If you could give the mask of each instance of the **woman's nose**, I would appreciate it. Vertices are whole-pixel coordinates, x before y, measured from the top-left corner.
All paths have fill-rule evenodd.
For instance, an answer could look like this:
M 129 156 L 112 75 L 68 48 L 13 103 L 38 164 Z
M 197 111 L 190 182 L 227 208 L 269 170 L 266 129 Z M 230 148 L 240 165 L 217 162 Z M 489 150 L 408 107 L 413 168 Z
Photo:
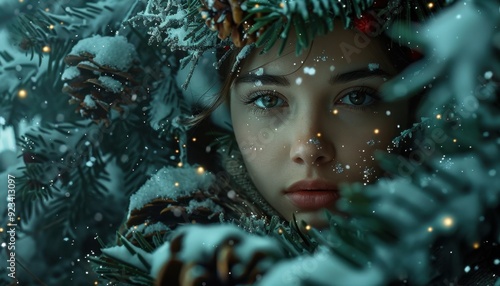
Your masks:
M 292 143 L 290 155 L 291 159 L 294 163 L 308 165 L 322 165 L 330 163 L 334 160 L 335 154 L 335 149 L 332 142 L 326 136 L 319 132 L 315 133 L 309 132 L 304 132 L 304 134 L 296 137 Z

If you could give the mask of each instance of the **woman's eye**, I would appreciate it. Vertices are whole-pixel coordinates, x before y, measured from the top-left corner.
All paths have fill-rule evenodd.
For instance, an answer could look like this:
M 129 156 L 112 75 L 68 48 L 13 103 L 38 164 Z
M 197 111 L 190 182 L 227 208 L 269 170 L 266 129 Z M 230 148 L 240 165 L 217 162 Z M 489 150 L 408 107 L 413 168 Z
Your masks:
M 252 100 L 254 105 L 262 109 L 267 109 L 281 107 L 284 105 L 285 101 L 279 97 L 275 95 L 270 94 L 267 94 L 263 95 L 259 95 Z
M 350 91 L 339 100 L 336 102 L 339 104 L 350 105 L 355 107 L 356 106 L 365 106 L 370 105 L 377 101 L 377 97 L 375 91 L 373 90 L 368 90 L 362 89 L 364 90 L 358 90 Z

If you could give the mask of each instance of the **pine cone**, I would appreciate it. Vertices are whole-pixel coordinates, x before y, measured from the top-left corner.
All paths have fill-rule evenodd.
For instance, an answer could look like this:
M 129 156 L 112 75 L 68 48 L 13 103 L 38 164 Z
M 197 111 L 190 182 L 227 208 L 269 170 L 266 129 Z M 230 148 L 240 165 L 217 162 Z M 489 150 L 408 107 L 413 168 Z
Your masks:
M 175 198 L 158 198 L 145 205 L 139 209 L 135 209 L 131 211 L 126 226 L 133 231 L 128 233 L 124 236 L 135 244 L 135 241 L 132 236 L 134 231 L 138 231 L 142 232 L 144 238 L 149 241 L 152 241 L 152 236 L 158 234 L 162 235 L 171 230 L 175 229 L 178 225 L 182 224 L 203 223 L 203 224 L 219 222 L 219 214 L 223 212 L 223 209 L 215 204 L 211 199 L 207 198 L 207 194 L 201 191 L 197 191 L 186 196 Z M 148 231 L 147 226 L 156 224 L 161 223 L 167 227 L 163 230 L 159 231 Z
M 254 42 L 258 39 L 255 34 L 247 34 L 248 29 L 252 26 L 254 22 L 253 20 L 248 20 L 242 23 L 244 16 L 244 12 L 241 8 L 241 2 L 238 0 L 218 0 L 210 1 L 202 0 L 203 5 L 200 9 L 201 14 L 207 25 L 211 30 L 218 31 L 218 37 L 221 39 L 231 38 L 236 47 L 241 47 Z
M 173 167 L 165 167 L 161 169 L 148 180 L 136 193 L 131 196 L 128 219 L 126 225 L 130 231 L 124 235 L 135 244 L 133 237 L 134 232 L 140 232 L 147 240 L 155 234 L 163 234 L 174 229 L 179 225 L 186 224 L 219 222 L 219 214 L 225 212 L 225 207 L 220 202 L 216 194 L 223 192 L 218 184 L 215 175 L 193 166 L 186 165 L 181 168 Z M 159 224 L 165 225 L 162 229 Z
M 186 228 L 170 242 L 169 258 L 157 274 L 156 285 L 180 285 L 184 286 L 199 285 L 213 286 L 236 285 L 247 285 L 255 283 L 264 274 L 267 269 L 283 256 L 281 250 L 271 239 L 248 234 L 234 226 L 226 225 L 219 225 L 215 226 L 193 226 Z
M 103 122 L 107 125 L 110 125 L 111 112 L 114 108 L 121 116 L 124 112 L 124 106 L 133 104 L 141 101 L 147 98 L 147 93 L 140 80 L 143 71 L 135 61 L 132 66 L 126 70 L 122 70 L 105 65 L 98 64 L 94 59 L 97 55 L 87 52 L 80 52 L 77 54 L 69 54 L 64 60 L 68 67 L 63 75 L 63 80 L 65 80 L 65 85 L 62 91 L 71 95 L 70 103 L 77 103 L 76 112 L 80 112 L 83 117 L 93 119 L 96 123 Z

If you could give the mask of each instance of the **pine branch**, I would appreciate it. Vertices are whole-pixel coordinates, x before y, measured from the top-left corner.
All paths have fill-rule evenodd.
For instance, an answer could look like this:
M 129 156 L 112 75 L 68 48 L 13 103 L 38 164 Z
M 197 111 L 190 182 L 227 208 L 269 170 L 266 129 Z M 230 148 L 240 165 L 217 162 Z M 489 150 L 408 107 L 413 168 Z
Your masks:
M 105 136 L 101 147 L 104 151 L 112 156 L 112 158 L 116 158 L 118 164 L 122 170 L 126 170 L 131 173 L 125 179 L 125 186 L 124 193 L 130 195 L 139 189 L 147 180 L 148 176 L 163 166 L 171 164 L 170 157 L 174 148 L 175 144 L 160 137 L 159 133 L 150 128 L 147 122 L 145 113 L 133 120 L 121 120 L 114 122 L 110 128 L 113 134 L 122 134 L 121 139 L 114 136 Z M 138 108 L 139 113 L 143 108 Z
M 6 119 L 7 125 L 18 126 L 19 122 L 25 118 L 33 118 L 37 116 L 41 116 L 48 121 L 56 121 L 57 116 L 70 119 L 72 114 L 66 107 L 67 105 L 65 96 L 61 96 L 61 91 L 62 83 L 60 79 L 60 74 L 63 69 L 62 59 L 71 47 L 72 43 L 53 39 L 43 44 L 50 48 L 50 53 L 46 54 L 42 57 L 38 55 L 41 65 L 34 63 L 20 51 L 13 47 L 3 52 L 13 56 L 5 57 L 6 61 L 0 65 L 0 80 L 11 83 L 11 84 L 0 87 L 0 92 L 5 93 L 1 100 L 6 104 L 2 104 L 3 109 L 0 114 Z M 54 114 L 52 108 L 60 111 Z
M 94 270 L 103 278 L 113 281 L 120 282 L 120 285 L 150 285 L 155 281 L 149 275 L 150 266 L 145 257 L 143 257 L 143 249 L 134 246 L 124 237 L 118 234 L 120 241 L 124 245 L 106 249 L 100 257 L 90 257 L 91 261 L 98 266 Z M 138 260 L 144 265 L 140 268 L 137 264 L 131 262 Z M 141 240 L 145 241 L 144 237 L 139 233 L 134 234 Z
M 45 16 L 44 11 L 36 10 L 31 14 L 21 14 L 18 18 L 17 23 L 13 24 L 12 30 L 14 37 L 18 39 L 26 53 L 30 55 L 30 60 L 33 60 L 35 54 L 39 57 L 39 67 L 42 63 L 43 51 L 43 46 L 51 39 L 55 39 L 55 32 L 52 28 L 57 22 Z

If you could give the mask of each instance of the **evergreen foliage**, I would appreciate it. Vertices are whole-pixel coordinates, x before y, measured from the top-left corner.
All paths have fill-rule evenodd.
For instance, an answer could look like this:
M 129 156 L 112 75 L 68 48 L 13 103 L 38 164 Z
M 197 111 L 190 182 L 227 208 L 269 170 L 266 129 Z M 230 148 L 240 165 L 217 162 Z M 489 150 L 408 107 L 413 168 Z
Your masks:
M 19 248 L 18 261 L 24 265 L 17 274 L 22 284 L 37 281 L 51 285 L 85 284 L 95 278 L 85 256 L 100 253 L 95 236 L 107 242 L 114 240 L 114 233 L 124 218 L 128 197 L 144 183 L 149 175 L 165 165 L 176 164 L 180 159 L 171 156 L 180 145 L 172 138 L 184 131 L 164 123 L 187 109 L 175 83 L 175 75 L 178 69 L 171 55 L 149 45 L 143 37 L 144 32 L 127 25 L 127 18 L 142 6 L 140 1 L 73 1 L 69 7 L 64 6 L 64 1 L 47 1 L 43 3 L 18 3 L 4 13 L 19 13 L 17 17 L 3 24 L 6 28 L 2 33 L 0 76 L 2 80 L 0 114 L 6 126 L 13 126 L 21 152 L 17 169 L 9 169 L 10 174 L 16 175 L 17 205 L 20 227 L 17 232 Z M 148 100 L 130 107 L 125 115 L 112 118 L 110 126 L 97 125 L 89 120 L 83 120 L 68 103 L 70 97 L 62 92 L 63 84 L 61 76 L 66 67 L 63 60 L 78 41 L 94 34 L 113 35 L 118 32 L 136 46 L 141 64 L 146 70 L 141 76 L 142 84 L 149 92 Z M 62 245 L 58 251 L 50 242 Z

